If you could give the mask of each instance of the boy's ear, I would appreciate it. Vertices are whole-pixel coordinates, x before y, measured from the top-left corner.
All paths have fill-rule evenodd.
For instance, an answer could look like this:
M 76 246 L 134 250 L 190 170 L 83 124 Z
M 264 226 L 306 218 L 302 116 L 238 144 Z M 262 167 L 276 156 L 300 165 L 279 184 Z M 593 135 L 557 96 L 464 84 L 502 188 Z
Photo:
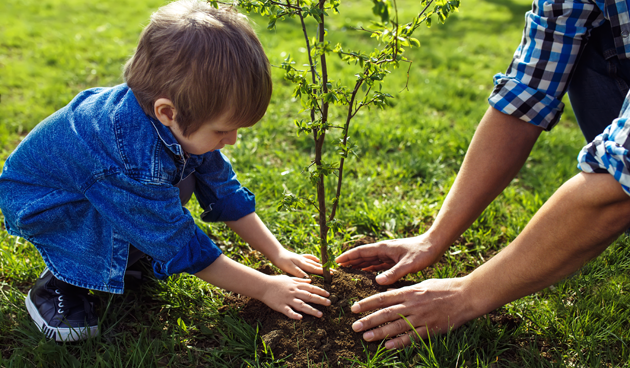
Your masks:
M 154 113 L 157 119 L 164 125 L 168 127 L 172 126 L 175 122 L 176 114 L 176 110 L 172 101 L 166 98 L 160 98 L 155 101 L 154 106 Z

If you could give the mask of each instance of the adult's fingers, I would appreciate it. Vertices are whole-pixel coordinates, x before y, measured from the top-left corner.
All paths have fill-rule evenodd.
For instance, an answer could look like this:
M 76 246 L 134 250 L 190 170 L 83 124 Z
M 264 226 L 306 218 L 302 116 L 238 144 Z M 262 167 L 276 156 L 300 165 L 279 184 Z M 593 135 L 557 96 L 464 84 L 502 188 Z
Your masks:
M 343 266 L 350 267 L 359 268 L 363 266 L 363 265 L 367 265 L 379 263 L 383 262 L 379 257 L 373 256 L 374 257 L 359 258 L 348 260 L 341 262 L 337 260 L 337 263 Z
M 354 313 L 359 313 L 373 310 L 388 307 L 397 304 L 401 303 L 405 300 L 404 296 L 401 291 L 402 289 L 397 289 L 395 290 L 389 291 L 373 295 L 362 300 L 356 302 L 352 305 L 351 310 Z
M 364 325 L 381 326 L 377 328 L 366 331 L 363 335 L 364 340 L 369 341 L 375 341 L 389 338 L 393 338 L 399 335 L 408 332 L 418 325 L 422 325 L 411 316 L 403 319 L 404 311 L 400 308 L 387 308 L 390 310 L 375 317 L 374 319 L 364 322 Z M 358 321 L 353 325 L 353 329 L 356 324 L 362 322 Z M 378 322 L 379 320 L 384 322 Z
M 412 272 L 415 272 L 415 265 L 404 259 L 399 262 L 391 267 L 380 274 L 376 276 L 376 282 L 381 285 L 389 285 L 399 280 L 399 279 Z
M 403 335 L 397 337 L 390 340 L 385 343 L 385 349 L 399 349 L 411 345 L 412 340 L 414 341 L 418 341 L 427 337 L 427 331 L 425 327 L 417 327 L 413 330 Z
M 342 254 L 336 258 L 336 262 L 339 264 L 350 262 L 354 260 L 360 259 L 364 259 L 377 258 L 382 252 L 383 248 L 378 246 L 375 244 L 368 244 L 347 251 Z
M 368 267 L 361 267 L 362 270 L 371 272 L 375 272 L 389 269 L 395 265 L 391 263 L 383 263 L 376 265 L 372 265 Z
M 357 259 L 350 262 L 346 262 L 339 265 L 346 267 L 350 267 L 359 269 L 363 269 L 372 266 L 376 265 L 380 265 L 384 263 L 387 263 L 387 260 L 382 260 L 376 257 L 372 257 L 374 258 L 366 259 Z
M 354 322 L 352 327 L 355 332 L 368 331 L 364 336 L 365 340 L 382 339 L 388 337 L 392 337 L 409 330 L 411 326 L 409 326 L 401 316 L 405 316 L 408 314 L 405 306 L 399 304 L 385 308 L 362 318 Z M 367 331 L 378 326 L 382 326 L 374 330 Z

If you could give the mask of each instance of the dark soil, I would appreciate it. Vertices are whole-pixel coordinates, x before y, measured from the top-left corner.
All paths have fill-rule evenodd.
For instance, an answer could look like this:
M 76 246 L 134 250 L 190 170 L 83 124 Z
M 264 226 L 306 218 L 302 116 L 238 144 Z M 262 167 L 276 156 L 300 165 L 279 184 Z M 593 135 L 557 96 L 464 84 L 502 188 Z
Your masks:
M 313 305 L 325 314 L 320 319 L 306 314 L 301 321 L 293 320 L 278 312 L 272 310 L 260 301 L 239 295 L 226 296 L 224 303 L 229 309 L 239 309 L 238 315 L 253 326 L 259 324 L 259 334 L 271 350 L 276 359 L 287 357 L 286 363 L 289 368 L 316 367 L 337 367 L 352 366 L 351 360 L 365 361 L 365 347 L 372 355 L 378 350 L 378 342 L 368 343 L 362 340 L 362 334 L 354 332 L 351 327 L 352 323 L 368 313 L 354 314 L 349 310 L 354 302 L 391 288 L 396 288 L 413 284 L 412 282 L 404 281 L 388 286 L 378 285 L 375 280 L 376 274 L 342 267 L 334 273 L 332 286 L 325 288 L 321 277 L 312 277 L 312 283 L 329 291 L 332 304 L 328 307 Z M 270 266 L 259 271 L 273 273 Z

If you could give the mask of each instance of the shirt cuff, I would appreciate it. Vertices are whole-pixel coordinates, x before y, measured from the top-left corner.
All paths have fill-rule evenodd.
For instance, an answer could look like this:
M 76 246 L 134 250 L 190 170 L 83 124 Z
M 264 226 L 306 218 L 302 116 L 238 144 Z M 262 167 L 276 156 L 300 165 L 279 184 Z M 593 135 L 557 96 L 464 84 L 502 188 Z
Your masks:
M 626 126 L 627 118 L 619 118 L 606 128 L 603 133 L 599 135 L 590 143 L 583 148 L 578 156 L 578 168 L 587 173 L 609 173 L 619 182 L 626 193 L 630 196 L 630 155 L 627 147 L 630 147 L 629 136 L 629 131 L 630 127 Z
M 221 199 L 215 203 L 209 204 L 200 217 L 205 222 L 230 221 L 235 221 L 251 213 L 255 212 L 255 197 L 253 193 L 246 188 L 242 187 L 228 196 Z
M 195 233 L 193 237 L 186 246 L 185 246 L 176 254 L 174 258 L 165 263 L 154 261 L 153 264 L 154 273 L 158 279 L 165 279 L 171 275 L 185 272 L 190 274 L 194 274 L 204 269 L 216 260 L 222 253 L 220 249 L 199 227 L 195 226 Z
M 516 117 L 524 121 L 531 123 L 548 131 L 557 123 L 564 109 L 564 104 L 557 98 L 535 89 L 528 86 L 517 79 L 508 76 L 504 74 L 495 74 L 494 79 L 495 88 L 488 99 L 491 106 L 502 113 Z

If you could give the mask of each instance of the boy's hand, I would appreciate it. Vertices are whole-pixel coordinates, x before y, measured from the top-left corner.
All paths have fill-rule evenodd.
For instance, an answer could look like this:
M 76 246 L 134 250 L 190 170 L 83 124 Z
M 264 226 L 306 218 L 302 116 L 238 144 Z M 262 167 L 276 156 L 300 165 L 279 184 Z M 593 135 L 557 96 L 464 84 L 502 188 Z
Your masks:
M 317 274 L 324 274 L 320 260 L 315 255 L 299 255 L 285 249 L 267 228 L 255 213 L 251 213 L 236 221 L 226 221 L 226 224 L 255 249 L 264 254 L 273 264 L 289 274 L 299 277 L 307 277 L 307 272 Z
M 273 309 L 284 314 L 290 318 L 299 320 L 302 319 L 302 315 L 296 312 L 301 312 L 309 314 L 319 318 L 324 314 L 306 303 L 314 303 L 326 306 L 331 304 L 330 300 L 323 298 L 329 296 L 328 292 L 316 286 L 310 284 L 310 280 L 294 278 L 284 275 L 278 276 L 269 276 L 267 289 L 260 300 Z
M 308 254 L 306 255 L 300 255 L 282 248 L 278 254 L 270 260 L 273 264 L 285 272 L 294 276 L 303 278 L 308 277 L 306 272 L 320 275 L 323 274 L 323 270 L 321 262 L 316 256 Z

